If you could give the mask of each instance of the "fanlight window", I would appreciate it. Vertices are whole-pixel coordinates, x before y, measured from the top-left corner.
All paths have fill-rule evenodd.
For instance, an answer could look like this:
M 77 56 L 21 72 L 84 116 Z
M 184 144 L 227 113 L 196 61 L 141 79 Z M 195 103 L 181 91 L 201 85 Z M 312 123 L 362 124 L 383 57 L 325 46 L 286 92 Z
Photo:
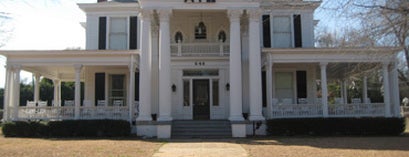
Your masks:
M 224 31 L 220 31 L 218 35 L 218 41 L 220 41 L 224 43 L 226 40 L 226 33 Z
M 203 22 L 199 22 L 199 23 L 195 28 L 195 39 L 205 39 L 207 38 L 206 27 L 204 23 Z
M 180 31 L 176 33 L 175 36 L 175 41 L 176 43 L 180 43 L 183 42 L 183 35 Z

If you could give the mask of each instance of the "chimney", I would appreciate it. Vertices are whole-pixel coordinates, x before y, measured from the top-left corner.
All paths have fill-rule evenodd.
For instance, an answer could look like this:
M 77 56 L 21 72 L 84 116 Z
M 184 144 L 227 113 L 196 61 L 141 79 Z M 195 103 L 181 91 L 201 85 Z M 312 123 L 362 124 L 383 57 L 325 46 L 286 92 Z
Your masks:
M 102 2 L 106 2 L 108 0 L 97 0 L 98 3 Z

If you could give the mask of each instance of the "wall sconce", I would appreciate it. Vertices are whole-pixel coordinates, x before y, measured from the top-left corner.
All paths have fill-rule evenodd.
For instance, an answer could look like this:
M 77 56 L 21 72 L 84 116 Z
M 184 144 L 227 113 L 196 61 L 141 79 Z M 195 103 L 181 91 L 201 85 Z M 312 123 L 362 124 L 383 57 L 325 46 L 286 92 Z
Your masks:
M 173 92 L 176 92 L 176 85 L 174 83 L 171 87 Z
M 225 85 L 226 91 L 229 91 L 230 89 L 230 84 L 228 83 Z

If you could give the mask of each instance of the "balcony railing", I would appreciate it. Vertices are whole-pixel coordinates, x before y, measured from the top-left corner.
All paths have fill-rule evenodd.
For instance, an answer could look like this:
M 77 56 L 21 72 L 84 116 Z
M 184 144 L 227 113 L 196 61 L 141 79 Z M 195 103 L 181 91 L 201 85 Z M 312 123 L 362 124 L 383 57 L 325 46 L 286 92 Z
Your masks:
M 229 54 L 230 49 L 229 44 L 223 43 L 177 43 L 175 44 L 171 44 L 171 55 L 174 56 L 228 56 Z

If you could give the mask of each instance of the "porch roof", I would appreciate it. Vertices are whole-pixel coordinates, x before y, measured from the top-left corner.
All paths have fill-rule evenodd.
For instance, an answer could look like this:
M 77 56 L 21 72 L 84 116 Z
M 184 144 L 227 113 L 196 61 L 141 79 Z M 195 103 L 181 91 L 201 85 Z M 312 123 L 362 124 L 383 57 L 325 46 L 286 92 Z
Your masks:
M 269 48 L 265 48 L 261 51 L 265 54 L 264 64 L 269 61 L 273 63 L 318 63 L 322 62 L 333 63 L 376 63 L 391 62 L 395 62 L 397 54 L 402 49 L 393 47 L 378 47 L 376 48 L 298 48 L 285 49 Z
M 74 65 L 93 66 L 124 66 L 128 67 L 132 63 L 138 67 L 139 63 L 139 50 L 1 50 L 0 55 L 4 55 L 7 59 L 7 65 L 21 65 L 22 70 L 24 70 L 35 73 L 39 73 L 43 76 L 53 79 L 72 80 L 74 75 Z M 135 58 L 134 60 L 131 58 Z

